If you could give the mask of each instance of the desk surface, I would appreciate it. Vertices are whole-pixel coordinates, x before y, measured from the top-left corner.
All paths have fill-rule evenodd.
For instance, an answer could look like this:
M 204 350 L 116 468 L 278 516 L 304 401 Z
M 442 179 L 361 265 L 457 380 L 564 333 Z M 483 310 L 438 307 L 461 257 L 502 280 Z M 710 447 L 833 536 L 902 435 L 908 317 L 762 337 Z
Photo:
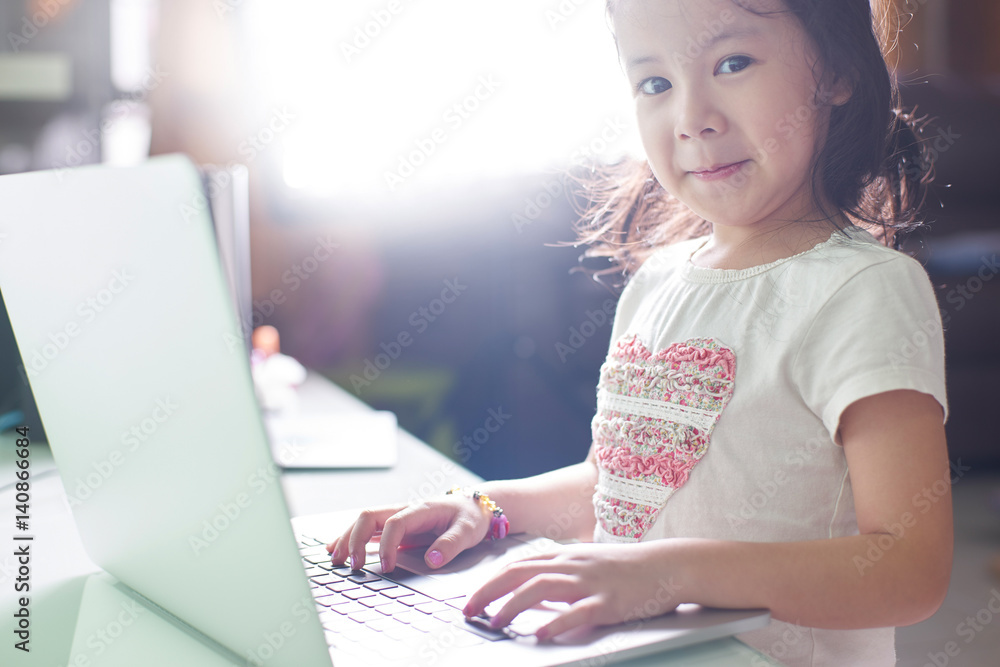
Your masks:
M 31 531 L 33 535 L 30 579 L 31 653 L 15 650 L 13 609 L 20 594 L 14 591 L 19 566 L 13 554 L 15 542 L 14 433 L 0 434 L 0 536 L 5 540 L 0 549 L 0 614 L 4 617 L 0 664 L 13 666 L 112 665 L 228 665 L 232 664 L 193 635 L 163 619 L 93 563 L 83 549 L 64 490 L 49 449 L 36 443 L 31 447 Z M 411 500 L 416 496 L 436 495 L 455 484 L 473 484 L 481 479 L 402 430 L 398 465 L 389 470 L 285 471 L 281 482 L 293 516 Z M 735 639 L 729 638 L 617 664 L 629 667 L 697 665 L 702 667 L 740 665 L 780 665 Z M 303 411 L 347 411 L 368 409 L 362 402 L 318 376 L 311 375 L 301 390 Z M 86 652 L 74 652 L 74 638 L 85 643 Z M 131 621 L 129 632 L 123 632 L 116 618 Z

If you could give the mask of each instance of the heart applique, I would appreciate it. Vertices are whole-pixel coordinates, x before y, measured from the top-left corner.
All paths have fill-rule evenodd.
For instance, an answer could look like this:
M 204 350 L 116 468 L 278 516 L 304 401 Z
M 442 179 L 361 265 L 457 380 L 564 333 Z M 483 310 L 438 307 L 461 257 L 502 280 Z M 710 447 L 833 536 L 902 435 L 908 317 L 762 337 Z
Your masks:
M 641 540 L 669 498 L 686 483 L 694 467 L 707 451 L 715 425 L 732 396 L 735 376 L 735 354 L 714 339 L 698 338 L 674 344 L 653 355 L 635 334 L 619 340 L 602 367 L 598 392 L 598 409 L 592 425 L 599 475 L 594 501 L 600 536 L 605 541 L 632 542 Z

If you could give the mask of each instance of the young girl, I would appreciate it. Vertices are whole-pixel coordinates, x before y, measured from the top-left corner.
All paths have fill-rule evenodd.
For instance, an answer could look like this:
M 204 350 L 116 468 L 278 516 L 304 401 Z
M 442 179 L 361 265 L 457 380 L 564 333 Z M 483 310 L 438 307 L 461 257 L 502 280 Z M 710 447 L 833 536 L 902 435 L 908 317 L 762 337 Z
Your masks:
M 424 560 L 434 569 L 504 527 L 492 510 L 501 507 L 512 531 L 593 540 L 509 565 L 469 598 L 465 612 L 471 616 L 512 592 L 491 621 L 499 627 L 541 600 L 569 602 L 568 608 L 536 633 L 543 640 L 584 624 L 609 624 L 670 611 L 682 601 L 731 608 L 767 607 L 774 618 L 769 627 L 739 637 L 788 665 L 894 665 L 894 626 L 916 623 L 935 613 L 948 588 L 952 554 L 950 478 L 943 425 L 946 409 L 941 321 L 929 280 L 919 263 L 891 248 L 897 233 L 915 227 L 930 169 L 911 118 L 894 110 L 898 98 L 873 28 L 870 0 L 609 0 L 608 11 L 623 68 L 633 89 L 637 119 L 648 162 L 638 174 L 602 191 L 585 238 L 632 276 L 619 301 L 608 358 L 601 370 L 592 447 L 584 462 L 533 478 L 483 483 L 485 498 L 456 493 L 418 504 L 368 510 L 329 548 L 334 563 L 362 564 L 366 544 L 381 531 L 380 556 L 387 571 L 395 567 L 397 546 L 432 536 Z

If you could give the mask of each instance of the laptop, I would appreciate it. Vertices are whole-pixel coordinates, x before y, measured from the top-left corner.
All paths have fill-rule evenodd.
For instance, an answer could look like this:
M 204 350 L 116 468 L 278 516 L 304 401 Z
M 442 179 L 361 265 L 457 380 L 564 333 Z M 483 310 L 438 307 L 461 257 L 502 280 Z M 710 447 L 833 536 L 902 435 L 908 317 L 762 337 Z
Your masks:
M 239 321 L 227 289 L 207 212 L 197 206 L 203 189 L 195 166 L 183 156 L 164 156 L 134 168 L 85 167 L 63 172 L 38 172 L 0 177 L 0 286 L 23 362 L 20 374 L 33 392 L 85 549 L 95 563 L 168 615 L 227 650 L 234 664 L 285 666 L 406 664 L 467 665 L 483 661 L 537 665 L 601 662 L 753 630 L 769 623 L 765 610 L 713 610 L 692 606 L 650 621 L 592 631 L 541 644 L 515 632 L 488 634 L 456 613 L 454 601 L 477 586 L 502 558 L 549 547 L 511 537 L 468 552 L 445 573 L 428 573 L 417 554 L 402 553 L 402 569 L 383 578 L 375 563 L 355 572 L 331 567 L 321 544 L 342 530 L 345 514 L 291 521 L 255 398 L 246 351 L 227 342 Z M 372 606 L 369 592 L 392 602 Z M 81 483 L 90 489 L 85 498 L 73 496 Z M 396 610 L 408 623 L 382 612 Z

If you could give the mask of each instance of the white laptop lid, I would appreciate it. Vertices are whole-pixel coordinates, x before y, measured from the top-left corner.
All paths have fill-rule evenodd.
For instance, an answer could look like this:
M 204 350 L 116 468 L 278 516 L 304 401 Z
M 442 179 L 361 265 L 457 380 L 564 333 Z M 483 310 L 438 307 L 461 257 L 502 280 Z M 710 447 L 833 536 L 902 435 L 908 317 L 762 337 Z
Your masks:
M 22 174 L 0 177 L 0 285 L 31 386 L 87 552 L 95 562 L 135 590 L 245 658 L 279 633 L 283 640 L 267 665 L 330 664 L 301 563 L 255 399 L 245 347 L 229 343 L 242 335 L 220 265 L 198 173 L 186 158 L 168 155 L 136 168 L 91 167 L 65 171 Z

